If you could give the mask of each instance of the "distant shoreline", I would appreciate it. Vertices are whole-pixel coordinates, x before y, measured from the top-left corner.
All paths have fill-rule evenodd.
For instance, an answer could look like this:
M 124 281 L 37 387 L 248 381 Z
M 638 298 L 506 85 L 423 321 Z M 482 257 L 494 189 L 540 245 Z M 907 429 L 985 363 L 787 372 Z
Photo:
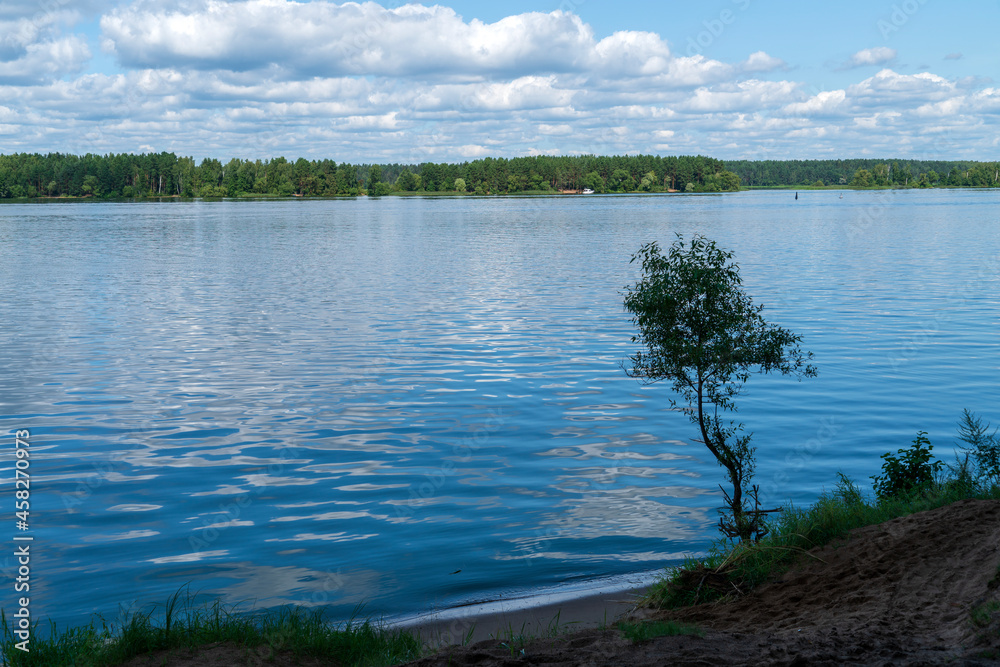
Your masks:
M 777 185 L 773 186 L 742 186 L 739 191 L 725 192 L 694 192 L 668 191 L 586 194 L 571 192 L 533 191 L 479 195 L 470 192 L 444 191 L 429 192 L 419 191 L 393 192 L 378 196 L 365 194 L 349 195 L 250 195 L 218 197 L 186 197 L 179 195 L 159 195 L 143 197 L 124 197 L 108 198 L 88 196 L 75 196 L 0 198 L 0 205 L 7 203 L 33 203 L 37 204 L 90 202 L 97 203 L 129 203 L 275 201 L 326 201 L 392 198 L 450 198 L 465 197 L 478 199 L 582 197 L 626 197 L 666 195 L 694 196 L 735 194 L 739 192 L 774 191 L 824 192 L 846 192 L 934 190 L 949 191 L 987 191 L 1000 189 L 1000 186 L 955 186 L 909 187 L 875 186 L 864 187 L 854 186 Z

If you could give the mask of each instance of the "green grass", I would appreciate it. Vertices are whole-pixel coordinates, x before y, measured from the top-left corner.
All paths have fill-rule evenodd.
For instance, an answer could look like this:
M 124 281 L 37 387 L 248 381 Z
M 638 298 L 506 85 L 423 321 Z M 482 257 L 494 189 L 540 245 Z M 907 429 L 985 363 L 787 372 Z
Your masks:
M 624 636 L 634 643 L 645 642 L 657 637 L 686 635 L 693 636 L 703 636 L 703 631 L 695 627 L 669 621 L 627 622 L 618 622 L 618 627 Z
M 247 653 L 265 657 L 288 651 L 298 657 L 327 657 L 342 665 L 392 665 L 421 657 L 422 643 L 410 633 L 386 628 L 379 623 L 353 620 L 338 626 L 331 625 L 322 614 L 296 607 L 242 613 L 217 601 L 197 607 L 192 596 L 182 588 L 164 604 L 147 611 L 123 612 L 118 622 L 110 624 L 97 615 L 88 626 L 61 631 L 52 623 L 47 637 L 40 631 L 38 621 L 33 626 L 29 654 L 17 649 L 9 620 L 2 614 L 3 631 L 2 646 L 5 665 L 57 667 L 72 666 L 115 667 L 135 657 L 162 650 L 192 648 L 218 643 L 228 643 L 240 647 Z
M 544 631 L 540 633 L 528 630 L 527 624 L 523 622 L 519 630 L 515 629 L 512 623 L 508 623 L 506 628 L 502 627 L 490 637 L 500 641 L 500 645 L 508 650 L 512 658 L 524 654 L 524 647 L 531 641 L 542 638 L 552 638 L 571 631 L 568 624 L 560 623 L 561 612 L 557 612 L 555 616 L 549 621 Z M 473 632 L 470 630 L 469 638 Z
M 851 530 L 922 511 L 938 508 L 966 498 L 983 498 L 1000 499 L 1000 486 L 974 489 L 953 481 L 938 483 L 920 493 L 903 498 L 890 498 L 879 501 L 866 498 L 848 478 L 842 474 L 835 490 L 822 495 L 812 507 L 803 510 L 788 505 L 770 524 L 772 532 L 758 543 L 734 543 L 720 539 L 710 548 L 707 558 L 687 560 L 681 567 L 671 570 L 650 588 L 642 602 L 646 605 L 665 609 L 678 608 L 744 594 L 787 569 L 798 558 L 807 556 L 807 551 L 845 536 Z
M 995 601 L 980 605 L 974 608 L 971 613 L 972 624 L 978 628 L 984 628 L 991 624 L 995 615 L 1000 616 L 1000 602 Z

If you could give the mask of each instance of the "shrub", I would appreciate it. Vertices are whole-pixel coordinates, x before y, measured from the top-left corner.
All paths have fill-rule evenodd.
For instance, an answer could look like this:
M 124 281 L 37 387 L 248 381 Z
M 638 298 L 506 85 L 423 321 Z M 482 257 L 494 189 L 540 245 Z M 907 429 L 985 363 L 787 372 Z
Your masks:
M 936 474 L 943 465 L 940 461 L 930 462 L 932 446 L 925 431 L 919 431 L 910 448 L 897 450 L 899 457 L 887 452 L 880 457 L 884 460 L 882 468 L 882 475 L 872 476 L 874 483 L 873 488 L 880 502 L 895 497 L 908 497 L 933 486 Z
M 966 408 L 959 424 L 959 439 L 972 447 L 959 447 L 966 456 L 966 462 L 971 455 L 975 463 L 977 478 L 984 483 L 1000 485 L 1000 440 L 997 436 L 998 428 L 989 434 L 990 423 L 984 425 L 982 419 Z

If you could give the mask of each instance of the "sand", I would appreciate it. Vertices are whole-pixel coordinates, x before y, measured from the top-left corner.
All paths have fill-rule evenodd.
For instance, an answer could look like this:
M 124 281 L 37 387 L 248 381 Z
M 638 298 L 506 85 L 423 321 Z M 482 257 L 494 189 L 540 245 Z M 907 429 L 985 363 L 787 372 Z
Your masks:
M 639 612 L 639 617 L 682 621 L 705 629 L 704 637 L 664 637 L 634 645 L 615 631 L 590 630 L 562 637 L 538 639 L 512 651 L 495 640 L 447 649 L 435 655 L 409 664 L 413 667 L 523 665 L 771 665 L 1000 664 L 1000 659 L 979 658 L 985 649 L 1000 650 L 1000 613 L 994 613 L 992 623 L 983 629 L 971 624 L 972 608 L 991 601 L 1000 601 L 1000 502 L 970 500 L 853 531 L 847 539 L 814 550 L 789 572 L 740 599 L 720 604 L 702 605 L 675 612 Z
M 994 611 L 984 627 L 972 624 L 972 609 L 994 602 L 1000 609 L 1000 501 L 969 500 L 857 530 L 836 543 L 815 549 L 788 572 L 740 599 L 668 612 L 631 609 L 632 598 L 618 593 L 503 616 L 498 626 L 499 636 L 442 648 L 435 654 L 410 663 L 407 667 L 484 667 L 524 665 L 568 666 L 601 665 L 913 665 L 925 664 L 1000 665 L 1000 611 Z M 265 661 L 222 646 L 193 653 L 151 656 L 128 664 L 170 667 L 220 667 L 224 665 L 336 665 L 333 661 L 295 659 L 281 654 Z M 626 612 L 636 619 L 670 619 L 694 625 L 704 630 L 703 636 L 660 637 L 635 645 L 613 628 L 603 628 L 606 611 L 608 620 Z M 503 635 L 502 628 L 522 629 L 535 629 L 540 638 L 522 643 Z M 548 622 L 556 613 L 576 631 L 551 636 Z M 498 622 L 496 618 L 462 619 L 466 629 L 473 620 L 485 630 Z M 438 626 L 437 642 L 446 637 Z M 435 637 L 433 625 L 423 629 Z

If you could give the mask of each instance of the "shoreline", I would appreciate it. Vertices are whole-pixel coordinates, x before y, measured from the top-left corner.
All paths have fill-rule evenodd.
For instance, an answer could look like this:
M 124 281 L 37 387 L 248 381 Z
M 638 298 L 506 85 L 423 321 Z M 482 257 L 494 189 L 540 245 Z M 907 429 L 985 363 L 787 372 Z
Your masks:
M 641 667 L 769 664 L 773 665 L 912 664 L 1000 665 L 1000 503 L 994 486 L 991 498 L 968 498 L 850 529 L 847 533 L 809 549 L 783 567 L 772 569 L 766 579 L 750 591 L 693 605 L 639 611 L 626 626 L 612 627 L 610 616 L 607 625 L 564 629 L 560 618 L 560 632 L 512 634 L 443 647 L 433 654 L 404 664 L 408 667 L 513 667 L 517 665 L 630 665 Z
M 454 606 L 436 611 L 385 619 L 386 627 L 410 631 L 433 649 L 451 645 L 522 636 L 528 638 L 552 636 L 555 632 L 563 633 L 608 626 L 636 609 L 638 601 L 653 582 L 661 578 L 666 570 L 661 569 L 587 582 L 582 584 L 542 589 L 520 596 Z
M 626 576 L 552 590 L 546 593 L 455 607 L 420 616 L 396 619 L 394 627 L 366 620 L 337 630 L 319 615 L 299 609 L 238 620 L 220 607 L 209 608 L 209 614 L 188 608 L 192 600 L 173 598 L 167 605 L 179 604 L 172 627 L 153 625 L 142 612 L 123 623 L 115 638 L 107 625 L 75 630 L 41 648 L 50 664 L 74 664 L 81 656 L 124 667 L 220 667 L 224 665 L 255 665 L 327 667 L 370 664 L 416 667 L 503 667 L 528 664 L 569 665 L 699 666 L 710 664 L 835 665 L 846 664 L 999 664 L 1000 644 L 1000 487 L 994 486 L 977 498 L 949 486 L 934 495 L 871 505 L 845 487 L 787 527 L 789 536 L 815 535 L 800 547 L 786 540 L 764 544 L 754 552 L 771 553 L 777 546 L 800 552 L 769 565 L 766 577 L 750 590 L 685 605 L 635 608 L 643 587 L 629 587 Z M 708 564 L 731 584 L 744 577 L 734 569 L 741 557 L 728 554 L 729 569 Z M 5 646 L 10 649 L 13 638 L 8 625 Z M 804 521 L 814 526 L 812 531 L 799 530 Z

